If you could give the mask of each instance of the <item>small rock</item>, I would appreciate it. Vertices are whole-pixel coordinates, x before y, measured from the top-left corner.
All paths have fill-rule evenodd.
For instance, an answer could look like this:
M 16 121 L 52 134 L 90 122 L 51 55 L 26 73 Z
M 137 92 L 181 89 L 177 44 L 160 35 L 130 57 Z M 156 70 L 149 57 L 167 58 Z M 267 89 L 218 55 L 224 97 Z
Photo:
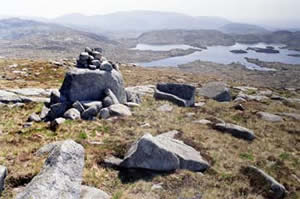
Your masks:
M 101 64 L 102 63 L 98 60 L 93 60 L 92 63 L 92 65 L 96 66 L 96 68 L 100 68 Z
M 64 113 L 64 118 L 67 119 L 74 120 L 78 120 L 82 117 L 80 117 L 80 113 L 77 109 L 73 108 L 70 109 Z
M 264 186 L 261 188 L 266 188 L 269 190 L 265 190 L 271 199 L 283 199 L 287 192 L 284 186 L 278 182 L 272 177 L 260 169 L 257 168 L 253 166 L 248 166 L 245 170 L 245 174 L 249 176 L 251 178 L 255 180 L 262 186 Z
M 82 102 L 82 106 L 83 105 L 85 109 L 89 109 L 88 108 L 96 106 L 99 112 L 100 110 L 103 106 L 101 101 L 91 101 L 89 102 Z
M 60 102 L 60 95 L 59 91 L 55 90 L 51 92 L 50 97 L 50 103 L 51 105 L 56 104 Z
M 139 107 L 142 105 L 132 102 L 128 102 L 126 103 L 125 104 L 125 105 L 131 108 Z
M 23 124 L 23 128 L 29 128 L 33 126 L 33 122 L 25 122 L 27 123 Z
M 111 98 L 113 104 L 119 104 L 119 102 L 117 98 L 113 92 L 109 89 L 105 89 L 105 94 L 109 97 Z
M 97 116 L 99 112 L 99 108 L 96 106 L 92 106 L 90 107 L 83 112 L 81 116 L 83 118 L 81 119 L 88 120 L 94 120 Z
M 86 46 L 85 51 L 86 53 L 91 54 L 93 53 L 91 52 L 93 52 L 91 48 L 87 47 Z
M 53 121 L 51 121 L 50 125 L 50 129 L 54 131 L 56 131 L 60 125 L 64 123 L 65 121 L 65 119 L 63 118 L 58 118 L 54 119 Z
M 44 120 L 47 116 L 50 110 L 50 109 L 45 106 L 44 105 L 41 111 L 40 116 L 41 120 Z
M 47 116 L 47 118 L 51 121 L 55 119 L 63 116 L 66 111 L 68 107 L 67 104 L 63 103 L 59 103 L 51 105 L 50 110 Z
M 7 168 L 1 165 L 0 166 L 0 197 L 3 190 L 4 192 L 4 187 L 5 179 L 7 175 L 8 171 L 7 173 Z
M 102 119 L 108 119 L 110 116 L 110 112 L 109 108 L 104 108 L 100 110 L 99 117 Z
M 140 126 L 143 128 L 148 128 L 152 126 L 148 123 L 145 123 Z
M 215 124 L 214 128 L 220 131 L 229 133 L 233 136 L 239 138 L 240 138 L 251 141 L 255 139 L 255 137 L 254 132 L 246 128 L 236 125 L 228 123 L 218 123 L 220 124 Z
M 270 122 L 282 122 L 283 120 L 281 117 L 270 113 L 262 112 L 258 112 L 257 114 L 262 120 Z
M 153 191 L 154 190 L 158 190 L 163 189 L 162 184 L 154 184 L 153 186 L 152 184 L 151 190 Z
M 194 106 L 197 107 L 202 107 L 206 104 L 203 102 L 198 102 L 197 104 L 196 102 Z
M 91 70 L 96 70 L 97 68 L 97 66 L 95 65 L 90 65 L 87 67 Z
M 204 119 L 200 119 L 202 120 L 197 120 L 192 122 L 196 124 L 200 124 L 207 125 L 212 124 L 212 122 L 208 120 Z
M 160 106 L 157 110 L 161 112 L 171 112 L 173 109 L 173 107 L 168 104 L 163 104 L 165 105 Z
M 111 97 L 107 96 L 103 99 L 103 107 L 108 107 L 112 105 L 113 105 L 113 99 L 112 101 Z
M 245 111 L 245 109 L 243 105 L 241 104 L 236 104 L 233 108 L 236 110 Z
M 79 57 L 79 59 L 84 61 L 89 59 L 90 56 L 89 55 L 87 52 L 82 52 Z
M 41 120 L 40 116 L 35 113 L 32 113 L 29 117 L 27 121 L 30 122 L 40 122 Z
M 234 102 L 241 103 L 247 102 L 247 100 L 241 97 L 236 97 L 234 100 Z
M 71 106 L 76 109 L 81 113 L 82 113 L 86 110 L 85 109 L 82 104 L 78 101 L 77 101 Z
M 106 61 L 102 62 L 102 63 L 100 67 L 100 70 L 108 71 L 109 72 L 113 70 L 113 68 L 111 64 L 107 61 Z
M 126 90 L 126 96 L 127 100 L 126 100 L 129 104 L 129 102 L 139 104 L 141 103 L 141 97 L 138 93 L 132 92 L 128 90 Z
M 113 104 L 115 105 L 111 105 L 109 108 L 111 115 L 116 116 L 131 116 L 132 114 L 129 108 L 126 106 L 122 104 Z
M 81 190 L 80 199 L 109 199 L 112 197 L 108 195 L 108 194 L 101 190 L 96 188 L 82 185 L 81 188 Z

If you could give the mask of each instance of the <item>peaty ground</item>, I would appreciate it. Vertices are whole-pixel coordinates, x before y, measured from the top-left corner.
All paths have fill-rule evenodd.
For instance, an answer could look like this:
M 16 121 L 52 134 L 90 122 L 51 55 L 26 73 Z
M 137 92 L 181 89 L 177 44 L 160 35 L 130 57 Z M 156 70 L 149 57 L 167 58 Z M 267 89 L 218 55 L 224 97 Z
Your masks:
M 285 186 L 289 192 L 286 198 L 295 199 L 300 198 L 300 122 L 286 117 L 282 122 L 276 123 L 266 122 L 257 117 L 257 111 L 263 111 L 272 113 L 283 112 L 300 113 L 299 106 L 292 104 L 286 104 L 268 99 L 261 102 L 250 101 L 243 103 L 246 111 L 239 111 L 234 109 L 235 102 L 225 103 L 220 103 L 197 96 L 197 102 L 205 102 L 204 107 L 182 108 L 165 101 L 157 101 L 150 95 L 145 95 L 141 107 L 134 108 L 132 117 L 111 120 L 81 121 L 68 121 L 60 126 L 55 132 L 48 129 L 48 123 L 36 123 L 27 129 L 22 127 L 31 113 L 40 111 L 44 104 L 27 104 L 23 107 L 10 108 L 6 107 L 0 107 L 0 164 L 8 168 L 8 175 L 3 198 L 14 198 L 16 192 L 28 183 L 40 170 L 46 158 L 35 156 L 35 152 L 44 145 L 51 142 L 68 139 L 73 139 L 85 147 L 85 155 L 84 184 L 93 186 L 101 189 L 112 195 L 112 199 L 186 199 L 199 198 L 212 199 L 264 199 L 264 191 L 243 174 L 242 168 L 249 165 L 254 165 L 264 170 Z M 203 174 L 184 170 L 180 170 L 169 173 L 154 173 L 149 171 L 129 170 L 116 170 L 105 166 L 102 161 L 107 157 L 112 155 L 122 158 L 131 144 L 141 136 L 148 132 L 156 135 L 170 130 L 177 130 L 181 132 L 177 138 L 194 147 L 210 162 L 211 168 Z M 0 60 L 1 77 L 0 88 L 22 88 L 26 87 L 59 88 L 62 83 L 65 71 L 73 64 L 67 62 L 64 67 L 58 67 L 46 61 L 22 60 Z M 189 83 L 199 87 L 204 83 L 223 79 L 209 73 L 200 75 L 167 68 L 163 69 L 142 68 L 122 65 L 121 69 L 127 86 L 154 84 L 161 82 Z M 231 123 L 237 124 L 253 130 L 258 138 L 252 142 L 248 142 L 214 130 L 211 126 L 194 123 L 194 121 L 206 118 L 219 118 Z M 300 92 L 269 87 L 258 90 L 264 90 L 268 89 L 285 97 L 300 98 Z M 161 112 L 157 110 L 162 104 L 170 104 L 174 109 L 170 112 Z M 225 79 L 230 86 L 241 86 L 234 81 Z M 16 68 L 7 67 L 13 64 L 19 64 Z M 232 90 L 234 96 L 238 91 Z M 22 70 L 24 73 L 13 72 Z

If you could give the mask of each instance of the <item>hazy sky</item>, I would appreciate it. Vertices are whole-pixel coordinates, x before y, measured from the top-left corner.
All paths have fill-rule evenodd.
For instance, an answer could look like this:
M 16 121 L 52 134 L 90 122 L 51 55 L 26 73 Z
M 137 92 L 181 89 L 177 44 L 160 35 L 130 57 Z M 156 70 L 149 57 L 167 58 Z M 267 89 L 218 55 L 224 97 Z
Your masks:
M 105 14 L 118 11 L 133 10 L 153 10 L 178 12 L 198 16 L 221 16 L 232 20 L 254 22 L 263 20 L 264 22 L 269 21 L 283 21 L 290 19 L 297 21 L 300 21 L 300 0 L 1 0 L 0 15 L 34 16 L 48 17 L 49 18 L 55 17 L 69 13 L 80 13 L 88 15 L 101 14 Z

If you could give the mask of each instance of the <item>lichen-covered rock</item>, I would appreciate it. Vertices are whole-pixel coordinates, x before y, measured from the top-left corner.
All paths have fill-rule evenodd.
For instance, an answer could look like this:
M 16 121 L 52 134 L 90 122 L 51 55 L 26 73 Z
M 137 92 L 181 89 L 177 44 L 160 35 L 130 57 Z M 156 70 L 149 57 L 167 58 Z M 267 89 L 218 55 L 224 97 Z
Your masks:
M 22 192 L 17 195 L 16 199 L 48 199 L 46 198 L 57 199 L 66 198 L 79 199 L 81 192 L 82 174 L 84 166 L 84 150 L 82 146 L 78 144 L 71 140 L 67 140 L 53 149 L 50 154 L 45 163 L 40 173 L 32 179 L 32 180 L 25 188 Z
M 198 89 L 197 92 L 198 95 L 207 97 L 215 100 L 219 102 L 224 102 L 231 101 L 232 99 L 230 91 L 229 87 L 228 89 L 225 83 L 219 82 L 212 82 L 207 84 L 206 84 L 201 88 Z

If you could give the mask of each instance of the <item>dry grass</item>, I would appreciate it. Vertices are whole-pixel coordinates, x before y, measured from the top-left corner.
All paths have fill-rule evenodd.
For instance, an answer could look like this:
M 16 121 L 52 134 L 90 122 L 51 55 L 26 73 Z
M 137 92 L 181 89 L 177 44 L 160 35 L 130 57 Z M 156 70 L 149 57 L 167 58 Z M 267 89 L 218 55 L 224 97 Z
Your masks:
M 46 157 L 37 157 L 33 154 L 43 145 L 50 142 L 67 139 L 73 139 L 83 145 L 86 150 L 84 176 L 84 184 L 94 186 L 108 192 L 116 199 L 154 198 L 152 199 L 191 198 L 201 193 L 205 199 L 227 199 L 238 198 L 245 199 L 264 198 L 262 191 L 249 180 L 240 170 L 250 164 L 260 167 L 286 186 L 289 192 L 287 198 L 295 199 L 300 197 L 300 184 L 294 176 L 300 177 L 300 123 L 287 117 L 283 123 L 270 123 L 262 121 L 256 116 L 256 111 L 279 112 L 296 112 L 300 111 L 275 101 L 257 102 L 247 102 L 243 104 L 247 111 L 241 112 L 234 109 L 234 103 L 218 103 L 214 101 L 198 98 L 197 101 L 207 101 L 206 105 L 201 108 L 183 108 L 170 104 L 173 108 L 171 113 L 157 111 L 158 107 L 168 102 L 154 100 L 152 96 L 145 96 L 143 100 L 142 106 L 134 109 L 132 117 L 119 119 L 111 121 L 67 121 L 55 132 L 49 131 L 47 123 L 36 123 L 31 127 L 24 130 L 23 125 L 30 113 L 41 110 L 41 104 L 28 104 L 22 108 L 0 108 L 0 128 L 4 134 L 0 136 L 0 164 L 8 167 L 9 173 L 3 198 L 13 198 L 15 193 L 14 189 L 27 183 L 38 173 Z M 131 143 L 147 132 L 156 135 L 171 130 L 178 130 L 182 132 L 178 138 L 199 150 L 213 167 L 203 174 L 182 170 L 169 173 L 157 173 L 134 170 L 117 170 L 105 167 L 102 163 L 105 157 L 112 155 L 122 158 Z M 187 82 L 199 85 L 205 82 L 217 80 L 213 77 L 199 76 L 168 69 L 151 69 L 137 68 L 124 66 L 122 70 L 126 85 L 154 84 L 158 82 Z M 61 68 L 55 68 L 42 62 L 31 62 L 26 66 L 33 74 L 43 66 L 45 74 L 38 77 L 28 76 L 23 81 L 17 77 L 19 81 L 4 80 L 0 87 L 23 87 L 36 86 L 45 88 L 58 87 L 61 83 L 65 69 Z M 257 139 L 251 143 L 214 130 L 209 126 L 192 123 L 194 120 L 216 117 L 254 130 Z M 164 189 L 151 190 L 152 184 L 161 184 Z M 0 70 L 10 75 L 10 72 L 2 67 L 7 64 L 0 63 Z M 145 128 L 141 127 L 145 123 L 149 123 L 150 127 Z M 92 140 L 102 143 L 98 145 L 91 144 Z M 195 113 L 189 118 L 186 113 Z M 21 60 L 24 64 L 29 61 Z

